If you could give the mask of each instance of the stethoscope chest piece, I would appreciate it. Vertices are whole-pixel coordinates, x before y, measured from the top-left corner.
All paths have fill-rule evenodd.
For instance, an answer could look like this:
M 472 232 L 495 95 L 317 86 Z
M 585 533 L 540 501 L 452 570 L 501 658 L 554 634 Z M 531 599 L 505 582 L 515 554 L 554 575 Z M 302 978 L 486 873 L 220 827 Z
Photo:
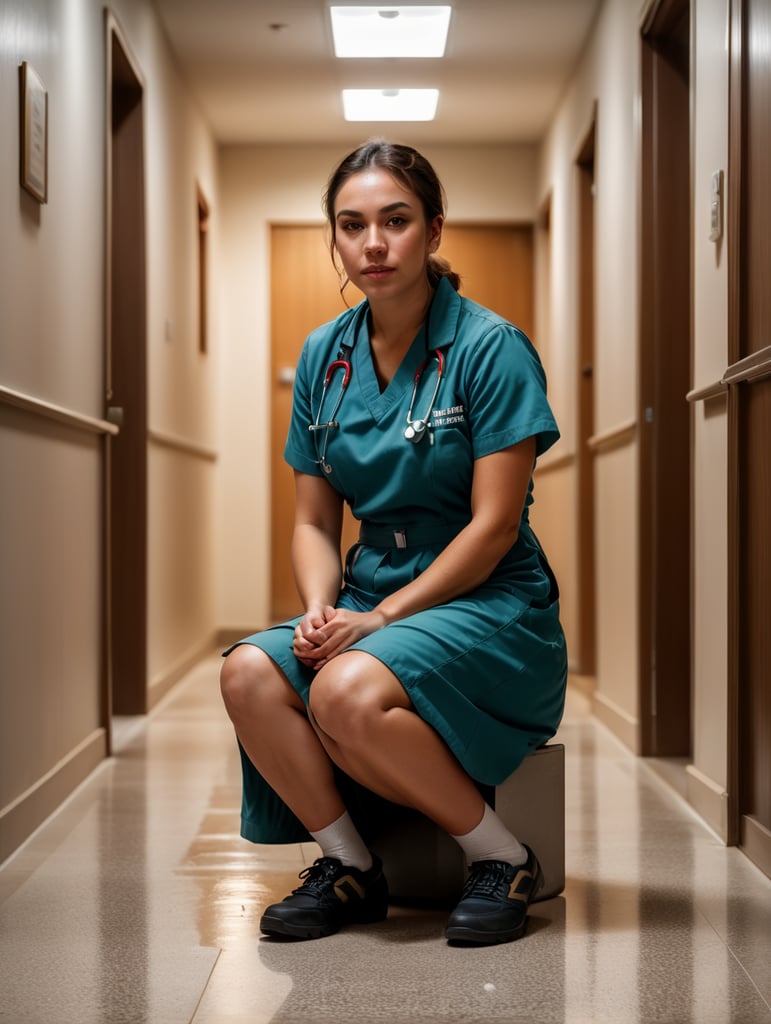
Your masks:
M 429 422 L 437 396 L 444 368 L 444 357 L 440 348 L 433 353 L 437 360 L 437 372 L 435 384 L 431 398 L 424 416 L 413 419 L 412 415 L 419 384 L 423 373 L 429 361 L 430 355 L 421 363 L 416 372 L 414 379 L 411 399 L 407 416 L 407 426 L 404 431 L 404 438 L 414 444 L 418 444 L 426 435 L 428 431 Z
M 427 421 L 420 419 L 412 421 L 404 430 L 404 438 L 416 445 L 423 439 L 428 427 Z

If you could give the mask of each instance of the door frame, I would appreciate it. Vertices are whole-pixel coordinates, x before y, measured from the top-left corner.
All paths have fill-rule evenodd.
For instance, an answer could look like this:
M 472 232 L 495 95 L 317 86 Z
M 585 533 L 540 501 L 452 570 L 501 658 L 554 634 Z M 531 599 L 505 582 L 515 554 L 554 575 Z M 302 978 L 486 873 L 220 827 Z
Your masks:
M 110 752 L 112 744 L 111 722 L 113 714 L 144 714 L 147 709 L 147 400 L 144 116 L 145 81 L 118 20 L 110 9 L 105 7 L 105 199 L 104 360 L 105 418 L 119 427 L 118 434 L 106 444 L 103 529 L 104 559 L 104 691 L 102 695 L 102 712 Z M 127 187 L 116 177 L 115 128 L 117 116 L 130 129 L 123 149 L 131 162 Z
M 727 200 L 728 244 L 728 366 L 722 379 L 728 390 L 728 505 L 727 509 L 728 607 L 727 640 L 728 658 L 727 701 L 727 841 L 729 845 L 741 845 L 747 854 L 767 876 L 771 877 L 771 836 L 763 825 L 752 818 L 746 806 L 743 756 L 747 711 L 744 688 L 751 684 L 743 675 L 744 620 L 752 617 L 755 609 L 743 607 L 744 558 L 747 541 L 744 530 L 743 433 L 742 397 L 746 401 L 745 389 L 762 380 L 767 387 L 771 371 L 771 344 L 746 356 L 743 343 L 746 326 L 745 288 L 747 252 L 745 226 L 748 215 L 747 188 L 748 165 L 744 158 L 747 135 L 748 15 L 745 0 L 731 0 L 729 34 L 729 143 Z
M 741 824 L 741 808 L 740 785 L 741 771 L 739 744 L 740 722 L 740 643 L 741 629 L 739 612 L 740 570 L 739 445 L 739 409 L 733 389 L 728 387 L 727 487 L 727 598 L 728 602 L 727 643 L 727 845 L 736 845 L 740 842 Z M 743 19 L 740 1 L 730 0 L 729 50 L 729 143 L 727 192 L 728 324 L 728 354 L 729 366 L 738 360 L 741 347 L 741 280 L 742 266 L 741 233 L 743 191 L 741 184 L 743 137 Z
M 638 691 L 641 754 L 652 756 L 690 755 L 692 747 L 691 680 L 692 528 L 690 407 L 686 399 L 692 376 L 693 331 L 692 327 L 693 289 L 691 242 L 693 228 L 692 197 L 691 86 L 686 82 L 687 102 L 683 116 L 682 87 L 676 84 L 678 61 L 690 64 L 690 0 L 651 0 L 642 18 L 640 30 L 642 126 L 641 145 L 640 328 L 638 347 L 638 422 L 639 426 L 638 525 L 639 612 Z M 686 17 L 689 27 L 687 51 L 678 48 L 679 28 Z M 676 190 L 683 185 L 676 172 L 685 165 L 688 178 L 686 203 Z M 682 116 L 688 119 L 688 132 L 682 133 Z M 672 245 L 673 232 L 683 251 Z M 687 266 L 687 280 L 677 277 Z

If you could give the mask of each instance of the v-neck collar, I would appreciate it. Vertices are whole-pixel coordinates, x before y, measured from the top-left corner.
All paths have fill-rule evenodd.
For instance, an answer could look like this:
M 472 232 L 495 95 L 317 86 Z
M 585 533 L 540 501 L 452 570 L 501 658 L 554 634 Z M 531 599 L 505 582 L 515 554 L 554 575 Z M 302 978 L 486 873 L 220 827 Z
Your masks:
M 350 340 L 354 344 L 351 357 L 353 371 L 352 376 L 363 400 L 375 420 L 380 420 L 395 402 L 399 401 L 405 390 L 411 388 L 418 368 L 429 351 L 449 347 L 455 339 L 461 306 L 460 297 L 446 278 L 442 278 L 437 287 L 426 322 L 422 325 L 393 376 L 381 392 L 375 369 L 369 335 L 369 305 L 366 299 L 357 308 L 357 314 Z
M 362 326 L 362 332 L 355 349 L 355 366 L 354 373 L 358 379 L 362 396 L 374 418 L 378 420 L 384 416 L 394 403 L 399 401 L 404 391 L 411 386 L 417 368 L 426 355 L 425 328 L 421 326 L 410 347 L 390 380 L 382 391 L 376 374 L 368 327 L 368 319 Z

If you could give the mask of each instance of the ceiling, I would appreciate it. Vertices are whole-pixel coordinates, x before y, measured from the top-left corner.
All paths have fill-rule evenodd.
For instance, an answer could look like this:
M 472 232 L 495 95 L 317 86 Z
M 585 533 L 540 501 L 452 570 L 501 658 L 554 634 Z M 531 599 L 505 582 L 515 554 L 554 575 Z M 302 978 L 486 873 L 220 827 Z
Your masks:
M 543 136 L 586 40 L 601 0 L 447 0 L 453 7 L 445 58 L 433 60 L 342 60 L 334 58 L 328 10 L 331 0 L 153 0 L 184 75 L 218 141 L 225 143 L 356 143 L 373 134 L 384 134 L 410 144 L 534 142 Z M 347 123 L 343 120 L 340 91 L 344 88 L 439 88 L 440 96 L 436 120 L 430 123 L 400 124 Z

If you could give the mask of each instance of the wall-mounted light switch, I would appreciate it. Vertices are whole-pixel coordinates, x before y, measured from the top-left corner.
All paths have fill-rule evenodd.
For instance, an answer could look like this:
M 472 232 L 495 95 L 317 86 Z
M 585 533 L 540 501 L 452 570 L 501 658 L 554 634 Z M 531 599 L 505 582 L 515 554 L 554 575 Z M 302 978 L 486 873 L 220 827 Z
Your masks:
M 723 221 L 723 171 L 719 170 L 712 173 L 711 180 L 710 215 L 710 228 L 709 239 L 715 243 L 722 237 Z

